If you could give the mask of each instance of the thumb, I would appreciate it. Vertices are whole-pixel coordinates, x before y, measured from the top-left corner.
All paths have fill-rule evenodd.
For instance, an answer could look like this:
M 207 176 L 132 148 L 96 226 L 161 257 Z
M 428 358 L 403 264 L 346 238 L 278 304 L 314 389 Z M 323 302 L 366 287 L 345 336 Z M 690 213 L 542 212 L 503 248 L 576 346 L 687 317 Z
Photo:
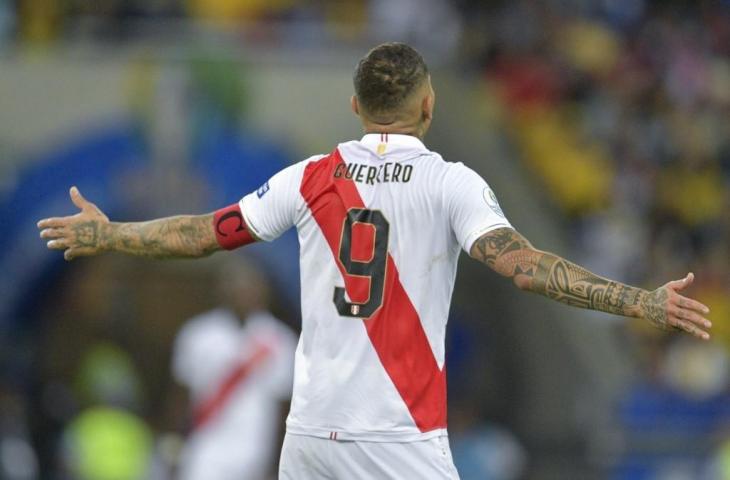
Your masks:
M 81 194 L 76 186 L 72 186 L 70 190 L 70 195 L 71 199 L 75 206 L 82 210 L 87 209 L 90 204 Z
M 694 279 L 694 274 L 690 271 L 686 276 L 686 277 L 682 279 L 669 282 L 668 287 L 675 291 L 679 291 L 685 289 L 693 283 Z

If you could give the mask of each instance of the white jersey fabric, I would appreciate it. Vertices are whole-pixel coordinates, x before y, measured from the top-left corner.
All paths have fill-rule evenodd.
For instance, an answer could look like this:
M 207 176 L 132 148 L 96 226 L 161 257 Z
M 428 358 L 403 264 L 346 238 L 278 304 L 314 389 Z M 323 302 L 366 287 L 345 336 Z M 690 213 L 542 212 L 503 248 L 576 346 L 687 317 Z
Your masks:
M 258 190 L 244 197 L 239 204 L 247 225 L 258 238 L 269 242 L 296 225 L 300 246 L 302 330 L 296 352 L 294 390 L 286 432 L 334 439 L 391 442 L 419 441 L 446 434 L 445 332 L 460 250 L 469 251 L 474 241 L 489 230 L 510 226 L 485 180 L 463 164 L 446 162 L 414 136 L 369 133 L 360 140 L 341 144 L 331 154 L 312 157 L 280 171 Z
M 243 478 L 255 480 L 265 478 L 272 462 L 280 419 L 279 400 L 287 400 L 291 392 L 292 378 L 292 363 L 297 338 L 284 324 L 267 312 L 258 312 L 249 316 L 243 325 L 231 311 L 222 308 L 207 312 L 191 319 L 183 327 L 176 338 L 173 355 L 173 373 L 177 381 L 189 389 L 194 407 L 195 425 L 182 451 L 179 477 L 184 480 L 225 480 Z

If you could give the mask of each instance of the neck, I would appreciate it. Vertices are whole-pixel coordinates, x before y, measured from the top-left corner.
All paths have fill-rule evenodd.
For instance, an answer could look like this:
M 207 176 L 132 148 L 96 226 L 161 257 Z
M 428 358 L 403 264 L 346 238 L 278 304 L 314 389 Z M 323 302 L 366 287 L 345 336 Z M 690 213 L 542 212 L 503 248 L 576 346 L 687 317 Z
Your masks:
M 400 122 L 395 122 L 388 124 L 384 124 L 372 122 L 366 122 L 364 125 L 364 131 L 367 135 L 371 133 L 378 134 L 382 133 L 408 135 L 416 137 L 423 141 L 423 139 L 425 132 L 422 125 L 404 124 Z

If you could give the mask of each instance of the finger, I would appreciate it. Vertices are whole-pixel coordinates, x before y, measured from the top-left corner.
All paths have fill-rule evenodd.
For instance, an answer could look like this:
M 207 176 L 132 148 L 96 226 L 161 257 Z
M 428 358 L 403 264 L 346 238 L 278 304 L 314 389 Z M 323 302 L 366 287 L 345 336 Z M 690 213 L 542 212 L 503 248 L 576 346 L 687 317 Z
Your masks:
M 681 308 L 693 310 L 705 314 L 709 314 L 710 310 L 707 306 L 699 302 L 689 298 L 677 294 L 677 303 Z
M 680 320 L 676 320 L 673 326 L 682 330 L 694 336 L 703 340 L 710 340 L 710 335 L 695 325 L 691 323 Z
M 78 247 L 74 248 L 70 248 L 64 252 L 64 259 L 68 261 L 78 257 L 89 256 L 94 254 L 94 249 L 89 247 Z
M 91 205 L 81 194 L 76 186 L 72 186 L 70 190 L 70 196 L 73 202 L 79 209 L 84 210 L 88 209 Z
M 59 238 L 64 236 L 64 230 L 60 228 L 46 228 L 40 232 L 40 237 L 42 238 L 46 238 L 50 239 Z
M 54 217 L 41 220 L 37 223 L 37 227 L 40 229 L 60 227 L 65 226 L 67 217 Z
M 690 272 L 682 279 L 669 282 L 667 286 L 675 291 L 680 291 L 686 288 L 691 285 L 694 280 L 694 273 Z
M 677 310 L 676 315 L 679 319 L 688 321 L 696 324 L 702 327 L 707 328 L 711 328 L 712 324 L 709 320 L 698 314 L 693 311 L 681 309 Z
M 68 248 L 68 245 L 65 239 L 55 239 L 47 242 L 47 248 L 54 250 L 60 250 Z

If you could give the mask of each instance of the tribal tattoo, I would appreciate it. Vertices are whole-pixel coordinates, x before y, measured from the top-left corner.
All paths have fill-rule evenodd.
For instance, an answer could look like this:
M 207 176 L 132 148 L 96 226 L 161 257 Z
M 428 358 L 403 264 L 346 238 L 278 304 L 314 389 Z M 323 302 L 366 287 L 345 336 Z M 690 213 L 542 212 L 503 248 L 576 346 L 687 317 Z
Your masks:
M 532 291 L 569 305 L 589 309 L 598 310 L 621 315 L 637 315 L 643 290 L 600 277 L 577 265 L 555 255 L 537 250 L 520 234 L 513 229 L 501 228 L 487 233 L 475 242 L 471 252 L 472 256 L 486 264 L 502 275 L 512 278 L 520 288 Z

